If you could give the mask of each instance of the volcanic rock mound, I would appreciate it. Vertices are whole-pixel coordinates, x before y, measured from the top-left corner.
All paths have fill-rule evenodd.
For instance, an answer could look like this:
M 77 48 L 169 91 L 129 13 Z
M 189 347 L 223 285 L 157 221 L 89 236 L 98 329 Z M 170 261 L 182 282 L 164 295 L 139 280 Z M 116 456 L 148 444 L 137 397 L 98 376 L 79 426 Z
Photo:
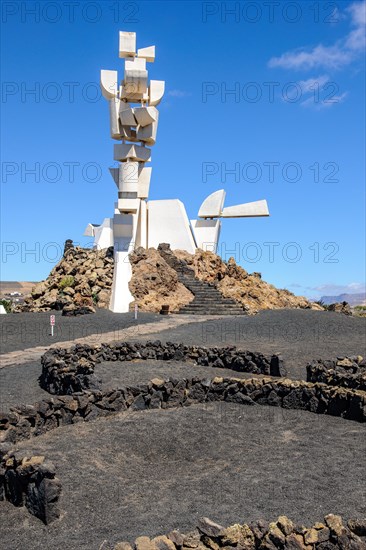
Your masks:
M 141 311 L 159 312 L 162 305 L 170 305 L 170 312 L 176 312 L 193 301 L 194 295 L 179 279 L 180 270 L 189 270 L 197 280 L 214 285 L 224 298 L 228 298 L 244 308 L 246 313 L 254 314 L 263 309 L 298 308 L 323 310 L 322 307 L 309 301 L 305 298 L 296 296 L 287 290 L 278 289 L 262 280 L 259 273 L 249 273 L 231 258 L 227 263 L 214 253 L 199 250 L 193 255 L 181 250 L 170 251 L 169 245 L 160 245 L 158 250 L 138 248 L 129 255 L 133 273 L 129 286 L 135 301 L 131 303 L 131 310 L 136 303 Z M 86 312 L 93 312 L 95 307 L 108 308 L 110 299 L 113 276 L 113 248 L 94 250 L 73 247 L 69 243 L 60 262 L 54 267 L 46 280 L 36 285 L 21 310 L 34 312 L 54 310 L 61 310 L 69 315 L 79 311 Z

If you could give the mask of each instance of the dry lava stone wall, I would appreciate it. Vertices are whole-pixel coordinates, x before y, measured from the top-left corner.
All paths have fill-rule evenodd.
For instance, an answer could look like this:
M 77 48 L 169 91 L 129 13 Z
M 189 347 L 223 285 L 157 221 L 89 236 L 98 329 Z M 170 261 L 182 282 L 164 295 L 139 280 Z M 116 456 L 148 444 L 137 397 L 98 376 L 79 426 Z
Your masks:
M 351 388 L 366 391 L 366 360 L 359 356 L 352 357 L 340 357 L 334 360 L 320 360 L 311 362 L 307 366 L 307 382 L 320 382 L 332 386 L 341 386 L 347 388 Z
M 265 378 L 257 379 L 241 379 L 216 377 L 211 380 L 196 378 L 163 380 L 155 377 L 149 383 L 101 391 L 95 390 L 88 390 L 70 395 L 59 396 L 41 401 L 32 406 L 13 407 L 10 413 L 0 413 L 0 440 L 14 443 L 20 440 L 40 435 L 59 426 L 83 421 L 87 421 L 119 411 L 167 408 L 186 406 L 196 403 L 220 401 L 249 405 L 266 405 L 277 406 L 289 409 L 299 409 L 321 414 L 328 414 L 362 422 L 366 421 L 366 392 L 343 388 L 290 380 Z
M 46 460 L 44 456 L 34 456 L 29 458 L 10 451 L 10 446 L 2 445 L 0 451 L 0 500 L 7 500 L 16 506 L 26 506 L 29 512 L 40 519 L 46 524 L 59 517 L 60 513 L 59 504 L 59 499 L 61 491 L 61 483 L 55 475 L 55 469 L 53 464 Z
M 295 524 L 285 516 L 281 516 L 274 522 L 268 523 L 261 520 L 248 524 L 235 524 L 226 529 L 206 518 L 201 518 L 195 531 L 185 535 L 177 531 L 172 531 L 166 536 L 159 536 L 152 539 L 144 536 L 138 537 L 132 546 L 127 542 L 121 542 L 114 546 L 102 546 L 103 550 L 108 550 L 114 548 L 114 550 L 179 550 L 192 549 L 203 550 L 207 549 L 214 550 L 224 549 L 231 550 L 274 550 L 278 549 L 287 550 L 366 550 L 366 543 L 361 537 L 366 536 L 366 520 L 349 520 L 345 526 L 340 516 L 330 514 L 324 517 L 324 522 L 319 522 L 308 528 Z
M 218 347 L 208 348 L 168 342 L 164 344 L 157 340 L 144 343 L 134 343 L 124 342 L 116 344 L 104 344 L 97 346 L 77 345 L 68 350 L 61 348 L 51 349 L 42 356 L 42 374 L 40 378 L 40 386 L 50 393 L 58 395 L 72 394 L 85 389 L 100 389 L 100 382 L 93 372 L 95 364 L 102 361 L 158 360 L 193 361 L 198 365 L 232 369 L 236 371 L 275 376 L 281 376 L 285 374 L 283 362 L 280 356 L 276 355 L 269 357 L 254 352 L 238 350 L 235 346 L 219 348 Z

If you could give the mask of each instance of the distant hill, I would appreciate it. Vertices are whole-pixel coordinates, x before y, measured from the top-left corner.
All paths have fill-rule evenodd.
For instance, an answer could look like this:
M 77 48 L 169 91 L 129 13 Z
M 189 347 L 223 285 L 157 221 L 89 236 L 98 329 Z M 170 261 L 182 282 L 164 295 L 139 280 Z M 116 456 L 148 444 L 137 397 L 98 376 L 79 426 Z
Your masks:
M 325 304 L 334 304 L 332 303 L 347 301 L 351 306 L 362 305 L 366 305 L 366 293 L 358 293 L 350 294 L 344 293 L 346 294 L 341 294 L 337 296 L 322 296 L 321 301 Z
M 0 281 L 0 296 L 4 296 L 13 292 L 19 292 L 25 295 L 29 294 L 34 286 L 38 283 L 35 282 L 5 281 Z

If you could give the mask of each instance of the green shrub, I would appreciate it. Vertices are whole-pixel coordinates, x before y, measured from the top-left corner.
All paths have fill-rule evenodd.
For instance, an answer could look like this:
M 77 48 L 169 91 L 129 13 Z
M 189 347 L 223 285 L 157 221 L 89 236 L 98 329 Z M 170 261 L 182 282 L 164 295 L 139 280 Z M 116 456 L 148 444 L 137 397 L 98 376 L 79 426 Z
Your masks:
M 95 293 L 95 291 L 92 295 L 93 304 L 96 305 L 97 305 L 97 304 L 99 300 L 99 298 L 98 293 Z
M 65 276 L 60 282 L 58 286 L 59 289 L 61 290 L 67 287 L 73 287 L 75 283 L 74 277 L 72 276 Z
M 8 300 L 2 299 L 0 299 L 0 304 L 3 305 L 6 312 L 7 313 L 11 313 L 12 309 L 12 302 Z

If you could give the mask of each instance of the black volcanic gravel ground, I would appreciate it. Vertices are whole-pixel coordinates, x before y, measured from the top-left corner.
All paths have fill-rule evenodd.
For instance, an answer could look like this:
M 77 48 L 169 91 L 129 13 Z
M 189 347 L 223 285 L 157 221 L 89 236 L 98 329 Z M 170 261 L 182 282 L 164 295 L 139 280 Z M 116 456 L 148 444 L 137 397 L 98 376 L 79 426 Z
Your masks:
M 46 527 L 23 508 L 16 508 L 6 502 L 0 502 L 0 550 L 48 550 L 99 549 L 103 541 L 133 540 L 138 534 L 157 535 L 176 527 L 186 532 L 194 527 L 198 517 L 205 515 L 224 524 L 248 521 L 261 517 L 272 520 L 282 513 L 301 523 L 311 524 L 330 512 L 340 514 L 346 518 L 365 515 L 365 426 L 338 418 L 263 406 L 249 407 L 225 403 L 217 403 L 165 411 L 147 411 L 118 415 L 88 423 L 63 427 L 17 446 L 36 454 L 44 454 L 55 463 L 63 488 L 61 508 L 65 512 L 60 520 Z M 282 353 L 292 378 L 304 378 L 306 361 L 316 358 L 326 358 L 341 355 L 366 355 L 366 320 L 333 313 L 298 310 L 264 311 L 253 317 L 244 316 L 189 324 L 142 338 L 166 340 L 210 346 L 236 345 L 240 348 L 267 353 Z M 96 366 L 105 386 L 138 383 L 153 377 L 239 375 L 228 370 L 171 362 L 107 362 Z M 0 408 L 6 410 L 15 403 L 31 403 L 49 395 L 38 387 L 37 379 L 42 369 L 38 362 L 0 369 Z M 46 336 L 34 341 L 35 324 L 48 329 L 49 314 L 24 314 L 17 316 L 0 317 L 7 336 L 5 352 L 49 343 Z M 68 327 L 67 333 L 60 334 L 59 341 L 99 332 L 90 323 L 97 321 L 101 332 L 120 330 L 134 324 L 133 315 L 102 312 L 94 316 L 65 320 L 57 317 L 58 326 Z M 33 337 L 21 339 L 22 322 L 33 328 Z M 162 317 L 152 314 L 140 315 L 139 323 L 155 321 Z M 9 324 L 14 319 L 13 336 L 9 336 Z
M 60 312 L 25 313 L 4 315 L 0 315 L 0 345 L 1 353 L 7 353 L 12 351 L 21 350 L 38 346 L 45 346 L 60 342 L 89 336 L 95 334 L 101 334 L 114 331 L 117 339 L 123 339 L 123 330 L 132 326 L 136 326 L 136 338 L 139 333 L 138 325 L 158 321 L 165 319 L 160 314 L 138 312 L 138 320 L 134 320 L 134 313 L 113 313 L 108 310 L 100 309 L 94 314 L 85 315 L 74 317 L 63 317 Z M 50 313 L 56 314 L 56 321 L 53 338 L 50 334 Z
M 63 427 L 18 445 L 23 450 L 45 455 L 54 462 L 63 486 L 61 505 L 64 513 L 61 519 L 48 526 L 33 517 L 23 508 L 15 508 L 10 503 L 0 502 L 0 548 L 6 550 L 77 550 L 98 550 L 105 539 L 114 543 L 123 540 L 131 540 L 142 534 L 152 536 L 177 528 L 186 533 L 194 528 L 198 518 L 204 515 L 225 525 L 261 518 L 271 520 L 284 513 L 294 520 L 309 525 L 331 512 L 346 517 L 362 517 L 366 512 L 364 495 L 365 455 L 365 426 L 339 418 L 271 407 L 215 403 L 178 409 L 124 413 L 92 422 Z

